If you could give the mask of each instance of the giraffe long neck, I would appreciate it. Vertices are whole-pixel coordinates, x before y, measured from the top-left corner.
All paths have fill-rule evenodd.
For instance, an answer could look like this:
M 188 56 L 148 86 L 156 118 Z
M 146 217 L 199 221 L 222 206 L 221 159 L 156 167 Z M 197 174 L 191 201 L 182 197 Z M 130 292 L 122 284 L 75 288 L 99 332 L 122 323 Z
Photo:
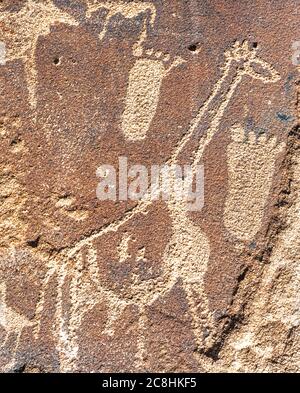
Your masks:
M 192 164 L 193 171 L 202 158 L 205 148 L 211 141 L 215 135 L 219 128 L 221 121 L 228 106 L 235 92 L 242 80 L 244 74 L 243 71 L 239 70 L 236 68 L 231 70 L 228 77 L 224 82 L 219 95 L 216 96 L 217 105 L 214 111 L 208 111 L 207 127 L 205 128 L 203 137 L 200 140 L 197 148 L 195 152 L 194 157 Z
M 209 144 L 219 127 L 221 120 L 228 105 L 243 76 L 243 72 L 239 71 L 234 60 L 230 59 L 225 65 L 223 75 L 215 85 L 211 94 L 199 111 L 197 115 L 193 120 L 185 136 L 182 140 L 170 161 L 171 165 L 177 162 L 179 154 L 188 149 L 192 150 L 192 173 L 195 173 L 196 167 L 201 159 L 206 146 Z M 167 203 L 175 224 L 179 221 L 183 224 L 187 219 L 186 214 L 185 201 L 175 200 L 174 195 L 170 195 L 170 199 Z M 202 137 L 196 134 L 200 125 L 204 125 Z
M 220 121 L 233 94 L 241 80 L 241 76 L 238 71 L 235 61 L 229 58 L 226 62 L 223 68 L 223 74 L 219 80 L 215 84 L 212 92 L 203 105 L 202 105 L 197 114 L 190 124 L 187 132 L 178 145 L 171 159 L 171 163 L 176 163 L 178 157 L 184 150 L 188 149 L 190 144 L 194 142 L 195 144 L 195 135 L 198 131 L 201 124 L 205 126 L 206 133 L 201 140 L 200 145 L 205 145 L 202 149 L 209 143 L 216 131 L 220 123 Z M 202 147 L 198 146 L 197 151 Z M 200 137 L 196 135 L 196 139 Z

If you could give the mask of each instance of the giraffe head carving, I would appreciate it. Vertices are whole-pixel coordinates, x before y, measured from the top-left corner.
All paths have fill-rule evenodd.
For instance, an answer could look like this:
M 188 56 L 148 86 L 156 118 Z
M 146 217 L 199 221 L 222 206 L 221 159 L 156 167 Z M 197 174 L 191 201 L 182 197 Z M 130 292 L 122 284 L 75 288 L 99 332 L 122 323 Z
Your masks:
M 260 80 L 264 83 L 274 83 L 280 80 L 280 76 L 273 66 L 265 61 L 259 58 L 257 54 L 257 45 L 254 46 L 249 44 L 248 41 L 244 41 L 241 43 L 237 41 L 229 50 L 225 52 L 225 56 L 227 61 L 236 62 L 242 74 L 251 76 L 252 78 Z

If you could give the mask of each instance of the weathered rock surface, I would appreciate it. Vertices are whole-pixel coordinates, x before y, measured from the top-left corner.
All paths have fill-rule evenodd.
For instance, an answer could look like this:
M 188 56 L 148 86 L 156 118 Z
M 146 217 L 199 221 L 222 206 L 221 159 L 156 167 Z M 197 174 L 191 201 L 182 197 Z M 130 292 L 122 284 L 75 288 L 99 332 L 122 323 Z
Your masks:
M 299 67 L 293 61 L 293 44 L 299 37 L 299 0 L 274 1 L 166 0 L 131 1 L 55 0 L 2 0 L 0 4 L 0 39 L 1 43 L 0 86 L 0 367 L 1 371 L 50 372 L 196 371 L 281 372 L 300 371 L 300 266 L 300 239 Z M 104 163 L 118 168 L 119 157 L 127 157 L 129 165 L 204 164 L 204 207 L 197 211 L 187 211 L 185 203 L 173 199 L 152 201 L 102 201 L 97 198 L 97 168 Z

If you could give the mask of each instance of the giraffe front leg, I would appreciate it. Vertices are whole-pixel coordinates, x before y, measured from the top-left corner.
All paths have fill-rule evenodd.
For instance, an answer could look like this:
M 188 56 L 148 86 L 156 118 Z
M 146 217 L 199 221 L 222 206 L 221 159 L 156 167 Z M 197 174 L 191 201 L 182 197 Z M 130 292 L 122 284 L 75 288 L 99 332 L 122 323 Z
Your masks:
M 146 307 L 147 306 L 143 305 L 139 307 L 140 313 L 138 323 L 138 331 L 137 344 L 136 365 L 138 369 L 142 371 L 145 367 L 146 342 L 146 338 L 145 335 L 147 320 L 146 311 Z
M 211 336 L 213 321 L 211 313 L 208 306 L 207 297 L 204 292 L 203 287 L 203 282 L 197 283 L 184 283 L 185 290 L 189 307 L 189 311 L 191 318 L 191 325 L 194 335 L 197 348 L 200 351 L 210 346 Z

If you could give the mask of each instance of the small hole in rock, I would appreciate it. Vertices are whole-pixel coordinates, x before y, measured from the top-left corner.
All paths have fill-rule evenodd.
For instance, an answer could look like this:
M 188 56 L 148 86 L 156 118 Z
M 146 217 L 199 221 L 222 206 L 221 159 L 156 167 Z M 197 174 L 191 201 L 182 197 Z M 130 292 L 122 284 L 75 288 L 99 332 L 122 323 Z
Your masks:
M 26 364 L 22 365 L 19 365 L 21 366 L 15 368 L 14 371 L 14 373 L 24 373 L 24 372 L 26 368 Z
M 55 57 L 53 61 L 53 62 L 55 65 L 59 65 L 60 63 L 60 58 L 59 57 Z
M 257 42 L 253 42 L 252 46 L 254 49 L 258 48 L 258 43 Z
M 39 244 L 40 237 L 39 235 L 36 239 L 30 240 L 27 241 L 28 246 L 32 247 L 33 248 L 37 248 Z
M 197 44 L 192 44 L 187 48 L 192 52 L 198 51 L 197 50 L 198 47 Z
M 16 145 L 21 142 L 22 142 L 22 141 L 20 137 L 17 137 L 11 141 L 10 145 L 12 146 Z

